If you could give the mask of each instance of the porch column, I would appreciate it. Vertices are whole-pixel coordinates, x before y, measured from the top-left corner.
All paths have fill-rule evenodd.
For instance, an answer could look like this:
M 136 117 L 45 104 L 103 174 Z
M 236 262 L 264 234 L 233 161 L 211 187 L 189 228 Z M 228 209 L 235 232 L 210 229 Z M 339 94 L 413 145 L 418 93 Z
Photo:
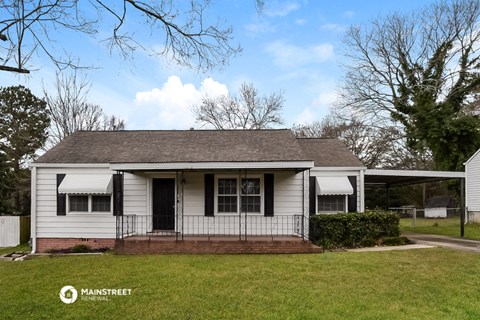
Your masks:
M 310 211 L 309 207 L 310 201 L 310 169 L 303 171 L 303 222 L 302 220 L 303 226 L 303 239 L 308 241 L 309 237 L 309 223 Z
M 183 171 L 177 171 L 176 174 L 177 195 L 176 202 L 176 221 L 177 219 L 176 228 L 176 239 L 180 239 L 183 240 L 184 232 L 184 176 Z

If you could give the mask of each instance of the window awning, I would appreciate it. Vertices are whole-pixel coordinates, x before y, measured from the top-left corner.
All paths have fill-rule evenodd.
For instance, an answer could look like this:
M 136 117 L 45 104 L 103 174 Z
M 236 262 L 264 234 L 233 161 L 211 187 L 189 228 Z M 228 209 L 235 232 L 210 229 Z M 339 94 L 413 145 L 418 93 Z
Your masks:
M 316 177 L 316 191 L 317 195 L 349 195 L 353 194 L 353 188 L 348 178 L 346 177 Z
M 61 183 L 58 188 L 58 192 L 62 194 L 111 194 L 113 190 L 112 178 L 112 174 L 67 174 Z

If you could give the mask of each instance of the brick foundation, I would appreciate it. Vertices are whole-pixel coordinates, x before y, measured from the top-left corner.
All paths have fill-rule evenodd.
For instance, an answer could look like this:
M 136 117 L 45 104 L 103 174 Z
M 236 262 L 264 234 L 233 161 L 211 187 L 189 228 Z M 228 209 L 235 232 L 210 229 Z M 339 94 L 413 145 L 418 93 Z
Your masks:
M 121 240 L 117 241 L 115 248 L 116 253 L 121 254 L 214 254 L 259 254 L 272 253 L 276 254 L 283 253 L 291 254 L 296 253 L 322 253 L 322 249 L 308 242 L 298 241 L 194 241 L 167 241 L 145 240 Z
M 91 238 L 36 238 L 36 251 L 40 253 L 45 252 L 50 249 L 59 249 L 70 248 L 76 245 L 82 244 L 88 246 L 93 249 L 103 248 L 107 247 L 112 249 L 115 245 L 115 239 Z

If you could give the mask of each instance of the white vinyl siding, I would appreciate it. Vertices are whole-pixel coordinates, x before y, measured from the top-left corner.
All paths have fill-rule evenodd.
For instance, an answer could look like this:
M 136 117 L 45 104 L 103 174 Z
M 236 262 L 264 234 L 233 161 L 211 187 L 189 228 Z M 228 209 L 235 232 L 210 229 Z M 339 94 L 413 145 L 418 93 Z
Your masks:
M 466 164 L 465 168 L 466 178 L 466 204 L 468 211 L 472 211 L 479 212 L 480 210 L 480 152 L 477 152 Z
M 363 196 L 361 190 L 364 190 L 361 187 L 360 170 L 323 170 L 320 168 L 313 168 L 310 172 L 310 176 L 321 177 L 343 177 L 356 176 L 356 188 L 357 196 L 356 203 L 357 211 L 361 211 L 361 201 Z M 344 211 L 348 211 L 348 207 L 347 206 Z
M 35 202 L 36 208 L 36 238 L 115 238 L 116 232 L 116 217 L 111 214 L 103 212 L 90 212 L 70 214 L 69 212 L 64 216 L 57 216 L 56 211 L 56 174 L 112 174 L 117 173 L 107 168 L 94 168 L 90 167 L 84 168 L 47 168 L 37 167 L 36 172 L 36 198 Z M 303 215 L 303 173 L 296 173 L 292 171 L 268 171 L 274 174 L 274 213 L 275 217 L 299 215 Z M 124 215 L 151 215 L 151 175 L 136 175 L 124 173 Z M 204 175 L 211 172 L 187 172 L 181 175 L 183 182 L 183 208 L 185 216 L 203 216 L 205 212 L 204 203 Z M 267 225 L 273 219 L 257 214 L 258 221 L 250 219 L 249 224 Z M 264 177 L 262 171 L 254 171 L 252 175 Z M 213 172 L 215 175 L 230 174 L 231 172 L 220 171 L 222 172 Z M 175 178 L 175 173 L 169 175 Z M 252 225 L 249 230 L 253 231 Z M 263 177 L 261 186 L 263 187 Z
M 60 173 L 67 174 L 115 174 L 107 168 L 37 168 L 36 187 L 36 238 L 54 238 L 58 237 L 75 238 L 115 238 L 116 228 L 115 217 L 111 214 L 107 214 L 104 212 L 94 213 L 90 212 L 71 214 L 68 213 L 64 216 L 57 216 L 57 212 L 56 175 Z
M 274 216 L 303 215 L 303 202 L 304 198 L 303 185 L 303 172 L 298 173 L 285 171 L 286 172 L 274 172 Z
M 278 172 L 272 171 L 274 175 L 274 215 L 299 215 L 303 214 L 303 174 L 289 171 L 282 171 Z M 185 181 L 184 186 L 184 215 L 203 215 L 205 210 L 204 205 L 204 177 L 205 173 L 185 173 L 183 177 Z M 252 176 L 259 175 L 256 171 Z M 224 172 L 217 174 L 225 176 Z
M 194 172 L 184 173 L 183 177 L 185 182 L 183 187 L 184 197 L 184 215 L 204 215 L 205 210 L 204 181 L 204 177 L 205 173 Z
M 124 176 L 124 215 L 131 215 L 133 214 L 138 215 L 145 215 L 152 214 L 148 210 L 148 199 L 151 199 L 148 195 L 148 183 L 149 179 L 140 175 L 136 175 L 125 173 Z

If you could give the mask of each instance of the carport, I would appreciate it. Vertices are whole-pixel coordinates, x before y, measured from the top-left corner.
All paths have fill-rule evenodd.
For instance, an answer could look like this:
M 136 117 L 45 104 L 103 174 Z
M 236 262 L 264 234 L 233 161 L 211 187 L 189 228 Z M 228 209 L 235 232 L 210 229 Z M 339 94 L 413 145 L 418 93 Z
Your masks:
M 460 199 L 461 197 L 460 206 L 460 233 L 462 238 L 464 235 L 465 213 L 465 172 L 447 171 L 434 171 L 412 170 L 397 170 L 375 169 L 366 169 L 364 175 L 364 183 L 365 187 L 379 187 L 386 188 L 388 194 L 390 187 L 395 187 L 425 183 L 438 181 L 453 180 L 460 180 Z

